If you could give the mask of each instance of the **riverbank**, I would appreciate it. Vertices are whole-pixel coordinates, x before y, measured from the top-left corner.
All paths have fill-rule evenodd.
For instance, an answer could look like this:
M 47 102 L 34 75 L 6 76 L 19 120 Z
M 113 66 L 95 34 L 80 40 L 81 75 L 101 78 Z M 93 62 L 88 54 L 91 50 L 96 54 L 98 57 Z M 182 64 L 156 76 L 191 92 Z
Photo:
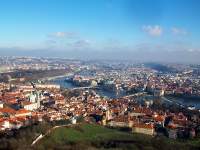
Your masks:
M 66 74 L 55 76 L 42 78 L 41 81 L 46 81 L 55 80 L 61 78 L 66 78 L 67 76 L 71 76 L 73 74 L 71 73 L 64 73 Z
M 168 102 L 169 103 L 173 103 L 179 105 L 183 105 L 184 107 L 191 106 L 191 105 L 196 107 L 194 108 L 200 109 L 200 100 L 186 99 L 175 97 L 170 96 L 166 96 L 165 98 L 164 96 L 164 101 Z M 57 78 L 56 78 L 50 81 L 55 84 L 59 84 L 62 88 L 66 88 L 70 89 L 78 87 L 79 86 L 77 86 L 70 82 L 68 82 L 64 79 L 66 79 L 66 75 L 65 77 Z M 118 98 L 123 96 L 127 96 L 126 95 L 125 93 L 121 94 L 117 94 L 116 92 L 104 90 L 105 89 L 96 89 L 95 91 L 101 96 L 105 96 L 109 98 Z
M 62 87 L 60 88 L 65 88 L 70 89 L 80 87 L 75 85 L 71 82 L 69 82 L 65 80 L 67 76 L 64 77 L 58 78 L 56 78 L 50 81 L 51 83 L 58 84 Z M 101 88 L 99 90 L 99 88 L 95 90 L 97 93 L 98 94 L 101 96 L 111 98 L 118 98 L 126 95 L 124 94 L 119 94 L 113 91 L 108 91 Z
M 172 103 L 176 103 L 177 105 L 181 105 L 185 107 L 189 107 L 193 106 L 197 109 L 200 109 L 200 98 L 199 100 L 195 99 L 196 100 L 192 99 L 187 98 L 189 99 L 183 98 L 170 96 L 166 96 L 165 99 Z

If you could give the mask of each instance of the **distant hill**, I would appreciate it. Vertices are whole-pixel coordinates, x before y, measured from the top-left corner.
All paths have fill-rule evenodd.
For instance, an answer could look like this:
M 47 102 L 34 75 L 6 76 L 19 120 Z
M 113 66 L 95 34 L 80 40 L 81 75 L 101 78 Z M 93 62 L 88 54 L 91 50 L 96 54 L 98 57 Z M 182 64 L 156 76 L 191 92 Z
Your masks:
M 176 73 L 179 71 L 174 68 L 163 64 L 155 63 L 146 63 L 145 66 L 151 68 L 160 72 L 166 73 L 170 73 L 168 72 L 172 73 Z

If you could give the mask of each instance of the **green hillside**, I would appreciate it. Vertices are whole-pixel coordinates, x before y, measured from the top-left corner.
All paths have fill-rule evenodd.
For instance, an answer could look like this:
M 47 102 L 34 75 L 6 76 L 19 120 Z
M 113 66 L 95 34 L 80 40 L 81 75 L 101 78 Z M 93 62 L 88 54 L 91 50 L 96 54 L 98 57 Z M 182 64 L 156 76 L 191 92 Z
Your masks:
M 140 134 L 135 134 L 119 131 L 115 129 L 111 129 L 103 127 L 98 125 L 88 124 L 83 124 L 81 125 L 77 125 L 73 127 L 64 127 L 58 128 L 53 131 L 47 136 L 38 143 L 34 148 L 35 149 L 40 149 L 42 150 L 48 147 L 48 149 L 82 149 L 80 150 L 89 149 L 125 149 L 129 150 L 132 149 L 136 150 L 143 149 L 156 149 L 169 150 L 167 149 L 175 150 L 182 149 L 180 150 L 189 149 L 198 149 L 198 147 L 193 146 L 190 144 L 167 139 L 168 138 L 153 138 L 149 136 Z

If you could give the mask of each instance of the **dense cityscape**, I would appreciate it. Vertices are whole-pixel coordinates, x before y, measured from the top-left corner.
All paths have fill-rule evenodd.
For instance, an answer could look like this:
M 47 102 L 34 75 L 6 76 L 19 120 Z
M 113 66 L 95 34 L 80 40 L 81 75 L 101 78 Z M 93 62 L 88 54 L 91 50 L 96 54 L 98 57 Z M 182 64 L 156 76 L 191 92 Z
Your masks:
M 155 137 L 160 137 L 164 136 L 171 139 L 194 139 L 200 137 L 200 109 L 199 105 L 200 91 L 200 67 L 196 65 L 170 64 L 126 62 L 112 61 L 87 61 L 52 58 L 13 57 L 12 57 L 1 57 L 1 81 L 0 112 L 1 116 L 0 121 L 0 128 L 2 136 L 8 136 L 20 131 L 22 129 L 42 122 L 69 121 L 67 124 L 79 124 L 81 120 L 90 124 L 96 124 L 110 128 L 124 128 L 129 133 L 136 133 L 148 135 Z M 41 133 L 32 142 L 32 146 L 46 135 Z M 40 71 L 45 76 L 40 76 Z M 34 75 L 34 79 L 29 77 Z M 177 99 L 186 99 L 184 101 Z

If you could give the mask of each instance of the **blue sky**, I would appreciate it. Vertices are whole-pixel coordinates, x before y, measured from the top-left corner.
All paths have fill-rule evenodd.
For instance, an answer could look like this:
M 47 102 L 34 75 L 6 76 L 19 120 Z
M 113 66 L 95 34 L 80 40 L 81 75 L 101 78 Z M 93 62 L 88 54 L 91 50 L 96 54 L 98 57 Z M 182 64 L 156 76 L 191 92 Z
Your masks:
M 97 51 L 100 53 L 110 50 L 111 54 L 116 48 L 118 53 L 123 52 L 133 53 L 138 50 L 159 51 L 168 51 L 177 52 L 184 50 L 184 51 L 195 52 L 200 50 L 199 40 L 200 36 L 200 10 L 200 0 L 2 0 L 0 3 L 0 49 L 8 49 L 17 51 L 21 49 L 26 50 L 53 50 L 65 52 L 76 50 L 84 52 L 85 51 Z

